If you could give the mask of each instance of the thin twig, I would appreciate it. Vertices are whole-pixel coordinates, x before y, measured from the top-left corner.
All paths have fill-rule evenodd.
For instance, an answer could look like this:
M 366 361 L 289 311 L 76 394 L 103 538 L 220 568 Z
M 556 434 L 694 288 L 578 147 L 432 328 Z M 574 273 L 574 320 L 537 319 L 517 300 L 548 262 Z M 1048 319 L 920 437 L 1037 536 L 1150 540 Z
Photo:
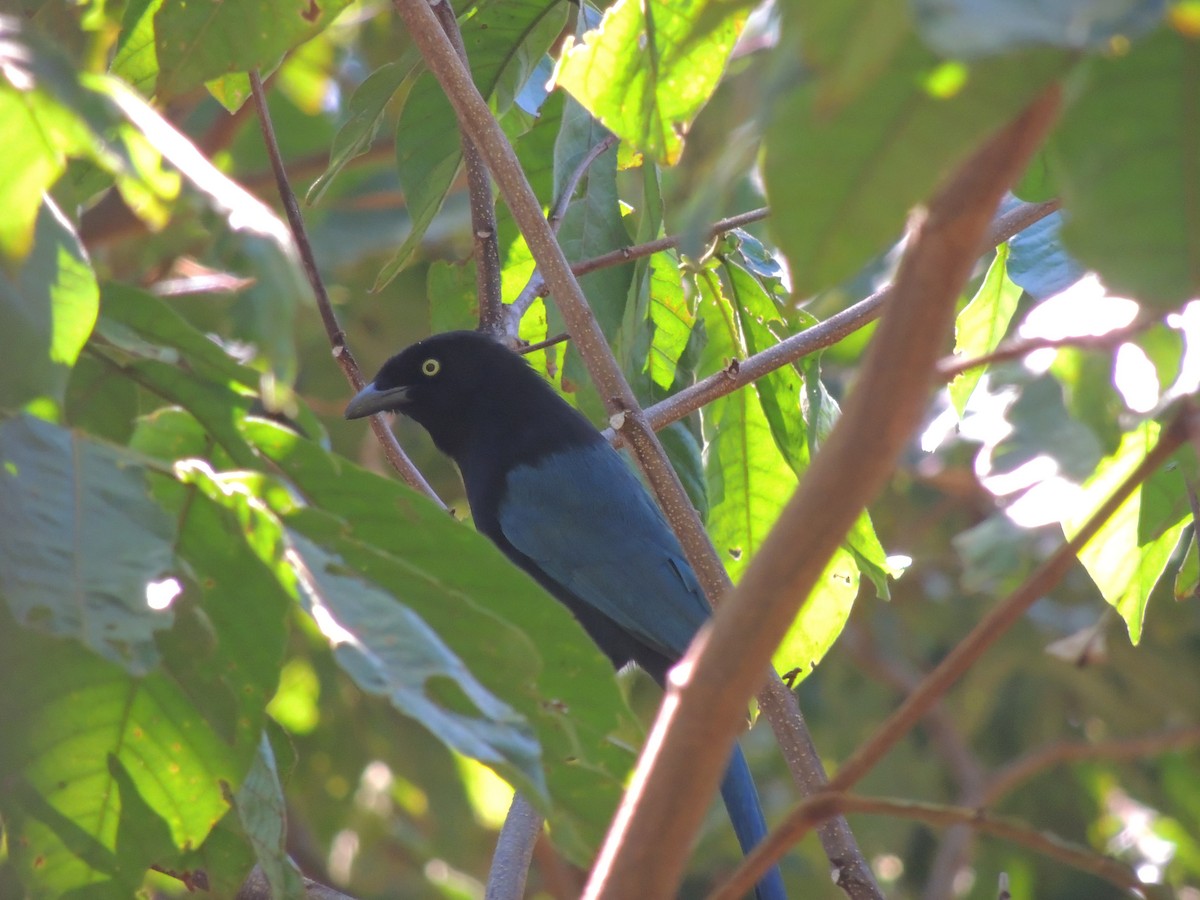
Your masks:
M 590 166 L 605 152 L 617 143 L 619 139 L 610 133 L 591 148 L 580 160 L 565 182 L 561 191 L 548 213 L 547 220 L 552 233 L 557 235 L 577 187 Z M 507 311 L 509 332 L 516 335 L 521 320 L 536 299 L 545 294 L 545 282 L 538 267 L 534 269 L 527 284 L 509 306 Z
M 678 247 L 684 239 L 684 235 L 676 234 L 640 244 L 619 248 L 608 253 L 571 264 L 571 271 L 577 277 L 605 268 L 619 265 L 666 250 Z M 707 234 L 710 239 L 747 224 L 765 219 L 769 213 L 769 207 L 762 207 L 719 220 L 708 228 Z M 513 313 L 523 315 L 536 297 L 546 295 L 545 283 L 536 274 L 511 306 Z
M 988 780 L 981 797 L 981 805 L 991 806 L 1018 786 L 1053 766 L 1068 762 L 1093 759 L 1120 760 L 1138 759 L 1200 744 L 1200 725 L 1191 725 L 1154 734 L 1092 742 L 1078 741 L 1065 741 L 1050 744 L 1022 756 L 1000 769 Z
M 617 249 L 605 254 L 572 264 L 572 271 L 577 277 L 596 270 L 617 265 L 662 251 L 676 248 L 684 241 L 684 234 L 675 234 L 641 244 Z M 719 220 L 706 231 L 706 236 L 710 239 L 740 227 L 766 218 L 769 213 L 769 207 L 762 207 Z
M 580 160 L 564 184 L 561 192 L 552 207 L 547 217 L 551 232 L 557 235 L 579 182 L 590 167 L 601 155 L 617 144 L 619 140 L 616 135 L 609 133 L 586 152 Z
M 541 831 L 544 820 L 542 816 L 520 793 L 515 793 L 498 838 L 497 845 L 493 854 L 486 889 L 485 900 L 520 900 L 524 895 L 527 875 L 535 843 Z
M 941 705 L 934 704 L 924 716 L 924 728 L 928 732 L 931 743 L 945 762 L 962 795 L 977 795 L 984 784 L 985 772 L 952 719 Z M 884 655 L 879 646 L 863 629 L 852 621 L 843 630 L 839 644 L 863 673 L 906 696 L 920 684 L 921 673 L 907 664 Z
M 712 401 L 759 379 L 773 371 L 805 356 L 833 345 L 878 318 L 893 294 L 894 286 L 889 284 L 857 303 L 820 323 L 744 360 L 739 361 L 656 404 L 646 410 L 647 417 L 656 430 L 681 419 Z M 996 218 L 989 229 L 986 246 L 994 247 L 1055 210 L 1060 204 L 1056 200 L 1038 204 L 1024 204 Z M 612 437 L 615 446 L 622 444 L 620 434 Z
M 318 270 L 312 248 L 307 236 L 297 199 L 291 188 L 271 123 L 263 86 L 257 71 L 250 71 L 250 84 L 268 156 L 275 174 L 277 187 L 305 272 L 314 293 L 320 313 L 335 359 L 353 388 L 358 391 L 366 384 L 346 342 L 345 337 Z M 370 425 L 381 445 L 388 461 L 407 484 L 444 506 L 424 477 L 403 451 L 382 414 L 370 416 Z
M 1044 338 L 1038 337 L 1012 340 L 1001 344 L 992 352 L 971 358 L 950 355 L 937 364 L 938 375 L 948 381 L 969 370 L 1022 358 L 1040 349 L 1055 349 L 1070 347 L 1086 350 L 1108 349 L 1133 337 L 1159 320 L 1153 316 L 1139 316 L 1130 324 L 1099 335 L 1078 335 L 1059 338 Z
M 465 131 L 460 131 L 460 142 L 468 183 L 468 192 L 474 248 L 477 299 L 479 307 L 479 330 L 500 337 L 505 337 L 505 318 L 501 295 L 501 274 L 494 203 L 488 170 L 473 142 Z M 434 12 L 443 30 L 464 66 L 469 66 L 464 43 L 454 10 L 450 3 L 442 2 L 433 5 Z
M 436 21 L 425 0 L 393 0 L 409 32 L 453 106 L 461 126 L 478 146 L 560 309 L 572 340 L 611 416 L 623 415 L 626 435 L 637 461 L 711 602 L 719 601 L 729 585 L 728 576 L 659 441 L 649 426 L 547 222 L 510 144 Z M 805 768 L 812 779 L 825 777 L 817 757 L 794 759 L 787 755 L 813 745 L 795 706 L 795 700 L 772 671 L 767 672 L 765 655 L 759 679 L 771 677 L 763 709 L 778 737 L 792 772 Z M 836 863 L 853 876 L 845 883 L 872 882 L 871 872 L 843 821 L 835 824 L 840 833 L 837 852 L 847 854 Z M 877 888 L 861 896 L 879 896 Z
M 1136 489 L 1167 460 L 1188 437 L 1194 411 L 1184 404 L 1162 433 L 1157 444 L 1071 540 L 1067 541 L 1020 586 L 982 619 L 923 680 L 920 684 L 854 753 L 848 758 L 830 783 L 831 790 L 844 792 L 856 784 L 928 711 L 990 646 L 1011 628 L 1038 599 L 1046 595 L 1076 562 L 1078 554 Z M 763 871 L 789 847 L 803 836 L 810 826 L 805 816 L 796 810 L 743 862 L 735 877 L 751 885 Z
M 831 793 L 812 798 L 801 805 L 809 827 L 832 813 L 882 815 L 911 820 L 938 827 L 963 825 L 981 833 L 1002 839 L 1103 879 L 1123 890 L 1143 893 L 1146 887 L 1127 865 L 1051 834 L 1031 828 L 1025 824 L 1006 817 L 995 816 L 977 808 L 955 807 L 889 798 L 869 797 Z M 732 877 L 710 894 L 707 900 L 736 900 L 753 887 L 739 871 Z
M 749 697 L 761 682 L 761 669 L 815 586 L 830 558 L 868 501 L 881 489 L 924 414 L 932 384 L 933 367 L 949 335 L 957 298 L 975 263 L 1004 190 L 1015 179 L 1054 122 L 1060 93 L 1052 89 L 981 147 L 935 194 L 905 251 L 896 280 L 895 300 L 874 336 L 860 375 L 839 419 L 731 597 L 716 610 L 713 621 L 673 671 L 667 697 L 647 741 L 631 783 L 595 865 L 585 897 L 669 896 L 679 884 L 688 847 L 705 812 L 705 790 L 717 782 Z M 750 859 L 764 858 L 760 848 Z
M 518 353 L 524 355 L 551 347 L 569 340 L 570 335 L 564 332 L 536 343 L 518 349 Z

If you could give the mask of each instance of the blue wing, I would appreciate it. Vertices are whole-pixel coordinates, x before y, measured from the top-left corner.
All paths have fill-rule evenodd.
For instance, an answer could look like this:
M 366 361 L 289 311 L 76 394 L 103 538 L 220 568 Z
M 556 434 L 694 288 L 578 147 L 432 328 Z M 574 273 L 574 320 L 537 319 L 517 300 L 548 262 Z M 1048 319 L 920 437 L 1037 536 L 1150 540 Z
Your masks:
M 548 455 L 532 465 L 520 465 L 508 473 L 497 517 L 502 533 L 514 547 L 541 567 L 549 576 L 643 642 L 673 660 L 679 658 L 710 613 L 695 575 L 663 516 L 631 469 L 610 446 L 601 442 Z

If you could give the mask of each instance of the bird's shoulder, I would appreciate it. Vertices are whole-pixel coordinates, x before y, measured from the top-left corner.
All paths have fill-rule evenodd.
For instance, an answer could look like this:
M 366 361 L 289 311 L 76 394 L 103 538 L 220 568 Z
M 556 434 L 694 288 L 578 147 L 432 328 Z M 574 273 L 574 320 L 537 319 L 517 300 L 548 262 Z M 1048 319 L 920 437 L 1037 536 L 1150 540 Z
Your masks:
M 606 443 L 546 456 L 531 465 L 516 467 L 507 474 L 496 523 L 505 540 L 559 583 L 633 633 L 671 655 L 681 654 L 709 611 L 695 575 L 663 515 L 626 462 Z

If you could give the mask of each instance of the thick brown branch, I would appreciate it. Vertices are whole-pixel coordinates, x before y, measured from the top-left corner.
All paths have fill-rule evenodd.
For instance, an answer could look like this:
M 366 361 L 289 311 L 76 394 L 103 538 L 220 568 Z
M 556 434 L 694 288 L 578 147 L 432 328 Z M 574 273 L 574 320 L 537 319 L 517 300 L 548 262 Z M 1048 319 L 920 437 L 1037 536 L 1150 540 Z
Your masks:
M 575 345 L 611 417 L 622 420 L 627 441 L 711 601 L 718 601 L 729 585 L 728 577 L 702 525 L 662 447 L 645 417 L 574 277 L 511 146 L 434 17 L 425 0 L 393 0 L 412 37 L 454 108 L 460 124 L 479 148 L 556 301 Z M 786 753 L 813 746 L 798 714 L 780 715 L 781 711 L 795 710 L 795 700 L 773 673 L 768 671 L 764 655 L 758 681 L 770 677 L 764 710 L 770 710 L 769 720 Z M 838 864 L 853 875 L 846 884 L 872 884 L 872 875 L 843 821 L 836 824 Z M 787 758 L 792 771 L 803 770 L 808 782 L 825 779 L 819 760 L 814 756 L 803 759 Z M 877 888 L 860 896 L 878 896 Z M 663 811 L 671 806 L 667 799 Z
M 707 790 L 717 782 L 749 696 L 762 682 L 762 669 L 857 515 L 887 480 L 898 455 L 922 417 L 933 380 L 933 368 L 949 334 L 956 301 L 984 243 L 993 211 L 1053 122 L 1058 106 L 1058 91 L 1051 91 L 989 142 L 938 192 L 909 244 L 896 279 L 893 302 L 874 336 L 862 373 L 842 416 L 729 601 L 717 608 L 711 628 L 696 641 L 674 673 L 668 694 L 642 755 L 632 783 L 600 855 L 585 896 L 601 898 L 667 897 L 677 888 L 689 846 L 706 808 Z

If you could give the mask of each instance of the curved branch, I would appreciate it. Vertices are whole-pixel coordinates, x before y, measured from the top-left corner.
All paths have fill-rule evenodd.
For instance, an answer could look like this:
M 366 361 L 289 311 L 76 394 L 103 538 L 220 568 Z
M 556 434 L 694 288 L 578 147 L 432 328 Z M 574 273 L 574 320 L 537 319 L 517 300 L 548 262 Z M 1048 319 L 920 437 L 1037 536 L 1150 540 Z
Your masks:
M 708 788 L 716 784 L 739 724 L 745 702 L 762 682 L 762 669 L 856 517 L 888 479 L 896 458 L 921 420 L 933 380 L 933 367 L 949 335 L 958 296 L 982 247 L 994 209 L 1056 119 L 1060 92 L 1051 90 L 983 146 L 935 196 L 906 251 L 894 286 L 894 299 L 875 334 L 860 377 L 837 424 L 732 596 L 716 610 L 712 626 L 696 641 L 672 675 L 669 691 L 626 795 L 595 866 L 585 897 L 669 896 L 679 884 L 688 848 L 704 814 Z

